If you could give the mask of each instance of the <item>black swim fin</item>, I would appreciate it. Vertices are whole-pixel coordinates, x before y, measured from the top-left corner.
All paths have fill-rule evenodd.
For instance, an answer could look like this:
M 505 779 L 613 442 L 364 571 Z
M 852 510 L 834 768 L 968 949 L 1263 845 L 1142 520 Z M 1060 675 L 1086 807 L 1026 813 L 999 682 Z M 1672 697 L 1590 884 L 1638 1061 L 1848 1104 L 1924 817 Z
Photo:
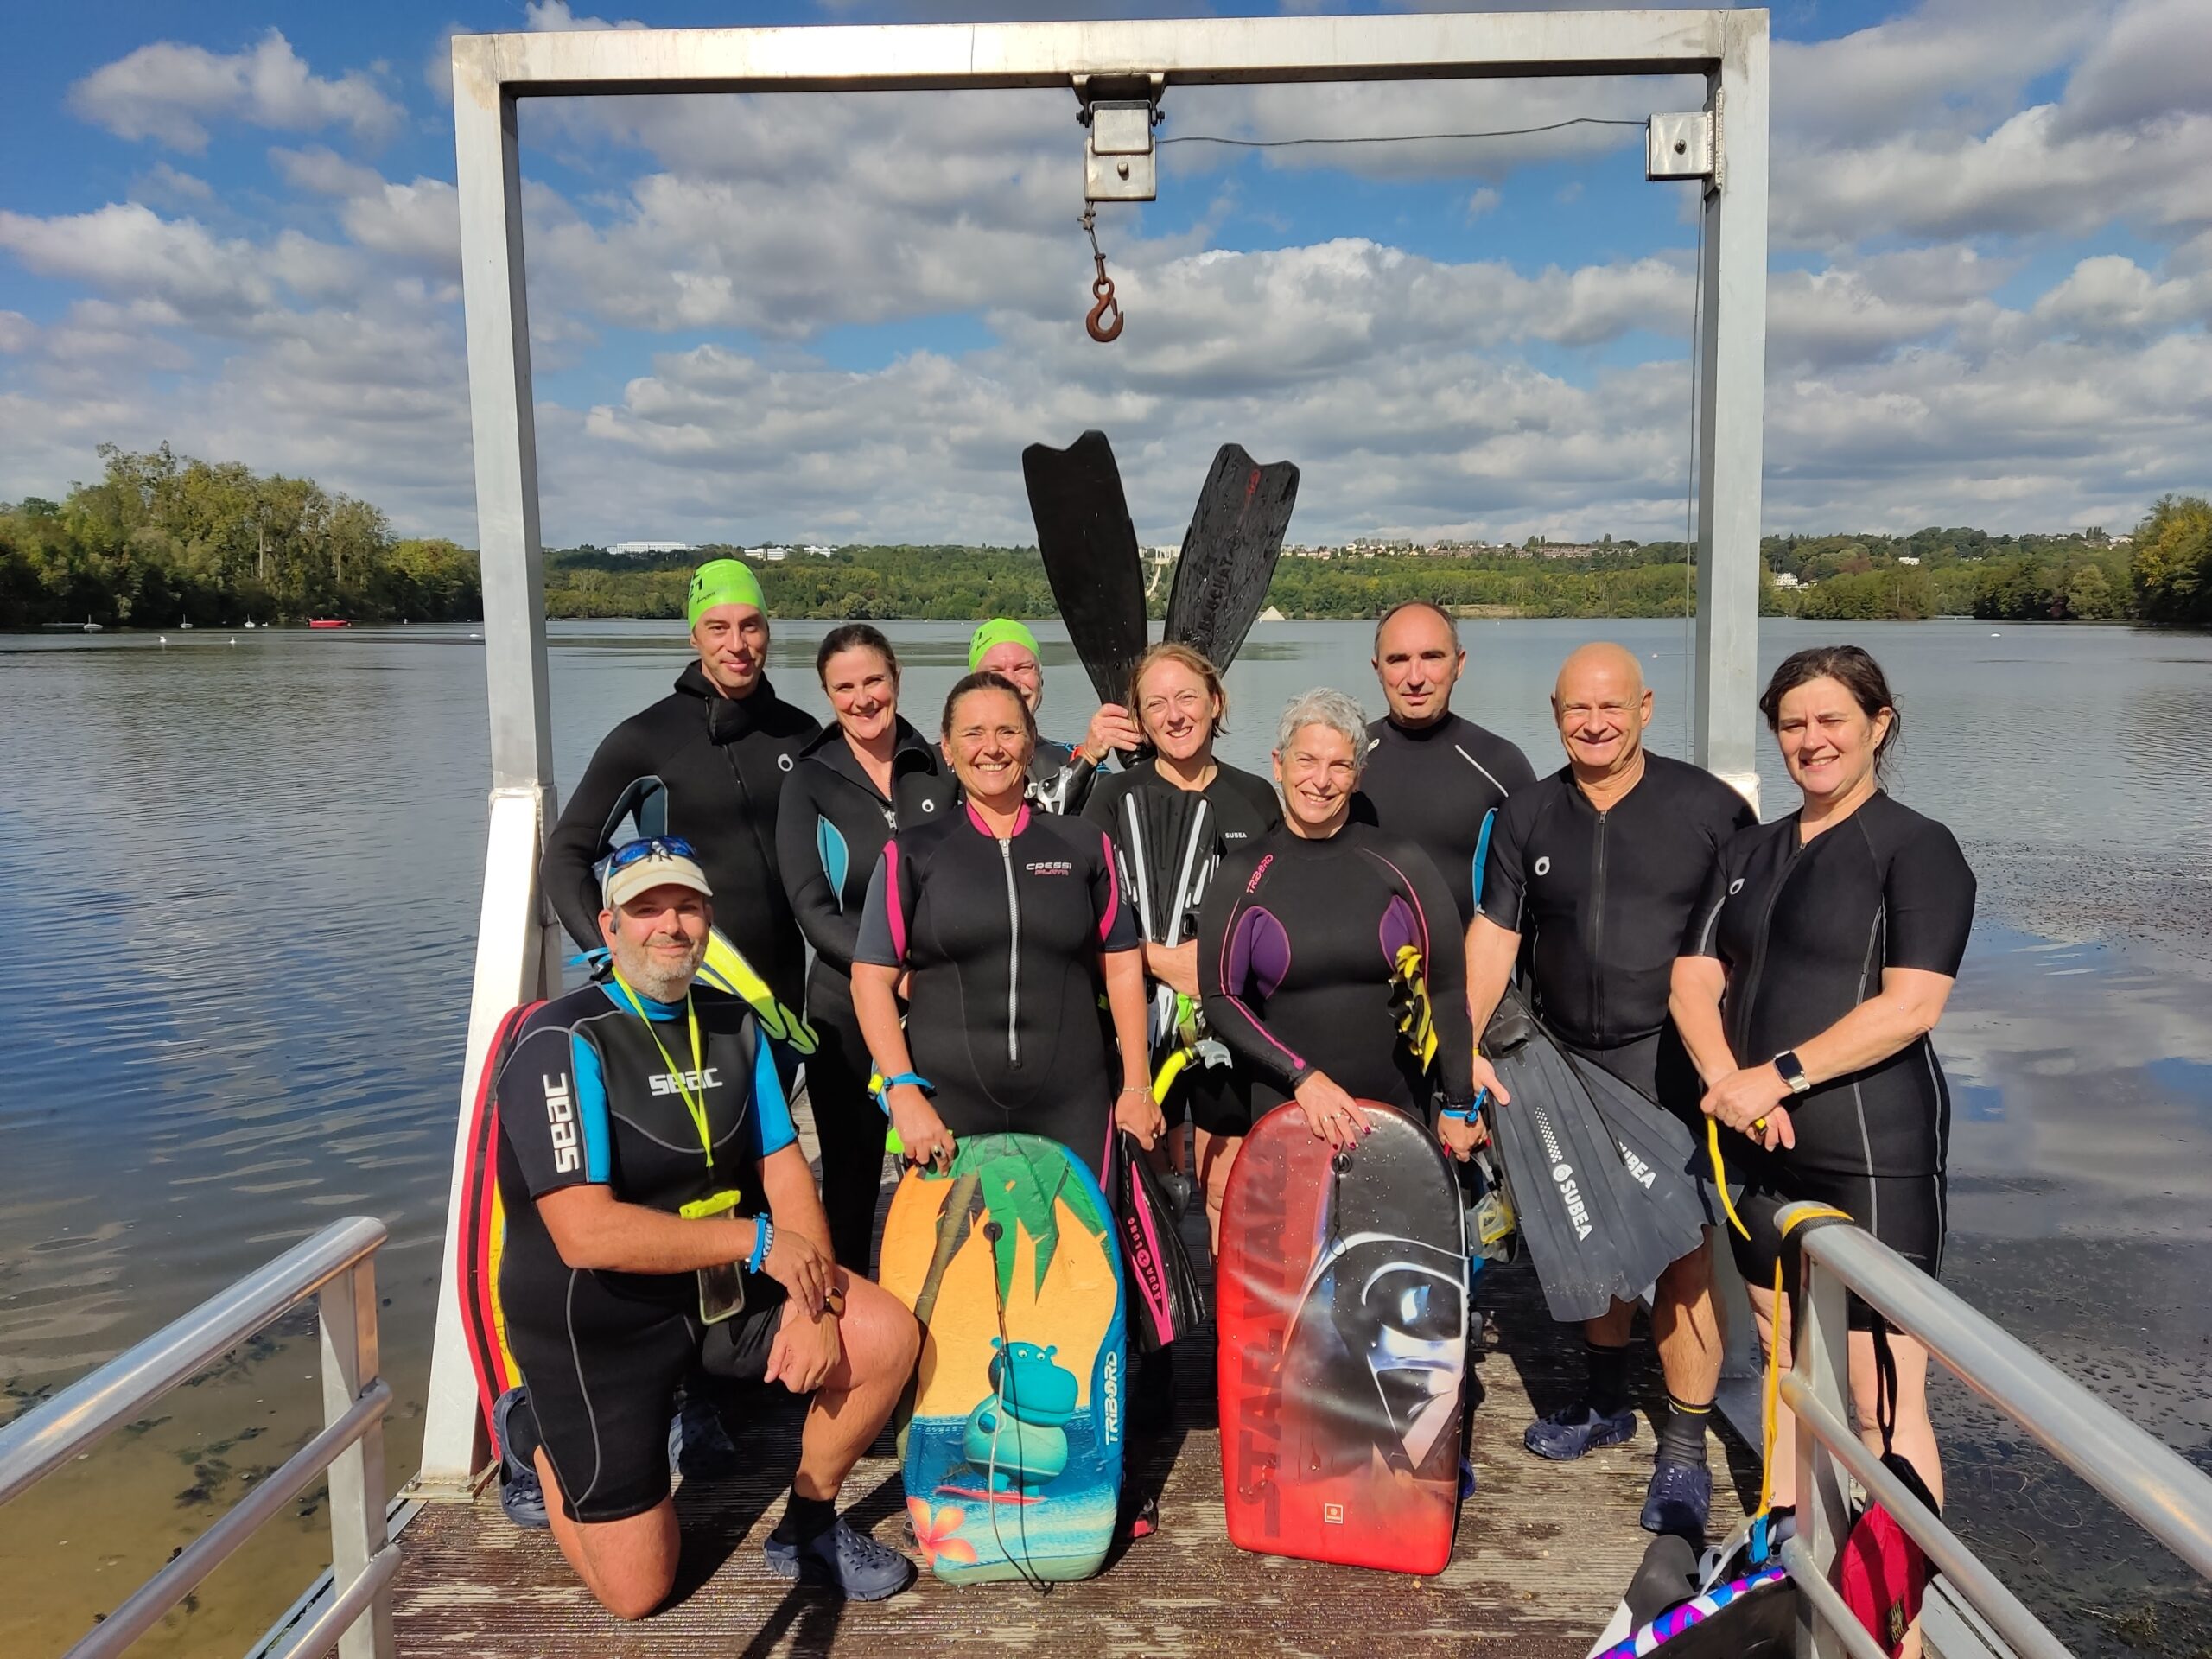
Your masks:
M 1488 1106 L 1489 1122 L 1524 1242 L 1554 1319 L 1581 1321 L 1605 1313 L 1615 1300 L 1634 1300 L 1679 1254 L 1659 1227 L 1642 1188 L 1625 1171 L 1613 1135 L 1590 1096 L 1586 1083 L 1515 991 L 1507 991 L 1484 1035 L 1483 1046 L 1510 1097 L 1510 1104 Z
M 1033 443 L 1021 454 L 1025 482 L 1046 575 L 1071 639 L 1103 702 L 1121 704 L 1128 701 L 1129 676 L 1147 643 L 1143 576 L 1133 526 L 1116 463 L 1105 434 L 1090 429 L 1065 450 Z
M 1592 1101 L 1616 1141 L 1625 1173 L 1644 1192 L 1658 1218 L 1660 1231 L 1681 1246 L 1676 1256 L 1696 1249 L 1703 1227 L 1717 1218 L 1708 1216 L 1699 1185 L 1700 1148 L 1688 1128 L 1672 1114 L 1593 1060 L 1563 1048 L 1569 1064 L 1581 1077 Z
M 1297 466 L 1287 461 L 1262 466 L 1233 442 L 1218 449 L 1194 510 L 1171 587 L 1163 638 L 1192 645 L 1224 671 L 1234 660 L 1264 601 L 1296 499 L 1300 474 Z

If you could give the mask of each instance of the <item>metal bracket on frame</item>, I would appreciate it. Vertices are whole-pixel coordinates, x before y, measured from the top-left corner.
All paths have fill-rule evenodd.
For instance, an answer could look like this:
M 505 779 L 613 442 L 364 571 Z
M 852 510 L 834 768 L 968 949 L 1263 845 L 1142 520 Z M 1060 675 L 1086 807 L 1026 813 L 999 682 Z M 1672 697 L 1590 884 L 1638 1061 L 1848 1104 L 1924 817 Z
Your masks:
M 1706 180 L 1708 192 L 1720 188 L 1720 170 L 1715 111 L 1709 110 L 1688 112 L 1652 114 L 1647 123 L 1646 176 L 1648 181 Z
M 1161 119 L 1159 105 L 1166 84 L 1163 73 L 1110 77 L 1075 75 L 1073 87 L 1083 106 L 1077 120 L 1088 129 L 1085 152 L 1085 201 L 1151 201 L 1157 199 L 1156 158 L 1151 130 Z

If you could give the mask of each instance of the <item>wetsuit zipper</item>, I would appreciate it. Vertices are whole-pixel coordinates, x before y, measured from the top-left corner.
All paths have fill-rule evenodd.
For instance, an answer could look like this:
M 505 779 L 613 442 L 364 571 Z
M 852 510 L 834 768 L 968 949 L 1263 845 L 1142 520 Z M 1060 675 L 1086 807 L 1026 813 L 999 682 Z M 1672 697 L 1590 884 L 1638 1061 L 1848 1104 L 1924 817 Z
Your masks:
M 997 842 L 1002 859 L 1008 905 L 1009 925 L 1008 996 L 1007 1001 L 1007 1051 L 1010 1067 L 1019 1070 L 1022 1065 L 1018 1033 L 1020 912 L 1010 839 Z
M 1602 1045 L 1606 1039 L 1602 995 L 1603 979 L 1603 946 L 1606 875 L 1607 813 L 1599 810 L 1596 813 L 1592 931 L 1589 944 L 1591 968 L 1591 1031 L 1594 1039 Z
M 1741 1001 L 1736 1002 L 1736 987 L 1730 986 L 1730 1001 L 1743 1010 L 1743 1026 L 1739 1032 L 1731 1033 L 1731 1042 L 1739 1068 L 1761 1064 L 1758 1059 L 1747 1059 L 1741 1051 L 1741 1038 L 1749 1035 L 1751 1017 L 1768 946 L 1773 912 L 1805 847 L 1800 824 L 1792 818 L 1789 828 L 1790 838 L 1789 855 L 1769 893 L 1762 911 L 1749 969 L 1741 990 Z

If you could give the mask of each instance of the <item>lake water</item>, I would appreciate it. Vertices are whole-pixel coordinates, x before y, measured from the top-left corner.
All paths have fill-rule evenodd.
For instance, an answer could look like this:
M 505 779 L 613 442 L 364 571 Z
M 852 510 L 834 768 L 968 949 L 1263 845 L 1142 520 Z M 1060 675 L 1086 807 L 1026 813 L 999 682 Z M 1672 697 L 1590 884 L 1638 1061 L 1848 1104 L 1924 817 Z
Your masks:
M 0 908 L 16 918 L 19 988 L 0 1008 L 0 1421 L 337 1217 L 372 1212 L 392 1229 L 381 1263 L 385 1364 L 399 1399 L 387 1437 L 395 1484 L 416 1459 L 477 910 L 487 773 L 482 651 L 461 627 L 92 637 L 0 639 Z M 1937 1039 L 1956 1094 L 1949 1282 L 2202 1466 L 2212 1460 L 2212 639 L 2102 628 L 1934 623 L 1840 628 L 1768 621 L 1763 657 L 1840 637 L 1868 645 L 1896 680 L 1908 734 L 1897 793 L 1955 829 L 1982 882 L 1974 945 Z M 304 1318 L 257 1343 L 0 1516 L 0 1653 L 58 1653 L 319 1423 L 314 1345 Z M 2212 1651 L 2212 1601 L 2132 1527 L 1953 1387 L 1940 1393 L 1955 1524 L 2082 1653 Z M 1653 747 L 1681 753 L 1685 641 L 1679 622 L 1476 621 L 1465 626 L 1471 664 L 1456 706 L 1523 744 L 1541 771 L 1560 763 L 1544 702 L 1560 658 L 1585 639 L 1618 637 L 1642 656 L 1658 696 Z M 556 624 L 551 657 L 558 777 L 572 781 L 608 726 L 664 692 L 683 660 L 671 624 Z M 1380 709 L 1361 623 L 1262 626 L 1233 671 L 1229 760 L 1262 768 L 1275 713 L 1294 691 L 1332 683 Z M 327 1517 L 307 1501 L 137 1651 L 235 1652 L 266 1625 L 323 1560 Z M 889 628 L 907 660 L 907 709 L 925 728 L 964 664 L 964 629 L 918 622 Z M 1047 731 L 1074 736 L 1093 697 L 1057 629 L 1048 638 Z M 784 693 L 819 710 L 810 660 L 822 624 L 782 629 L 773 669 Z M 1790 804 L 1787 779 L 1762 747 L 1766 812 Z

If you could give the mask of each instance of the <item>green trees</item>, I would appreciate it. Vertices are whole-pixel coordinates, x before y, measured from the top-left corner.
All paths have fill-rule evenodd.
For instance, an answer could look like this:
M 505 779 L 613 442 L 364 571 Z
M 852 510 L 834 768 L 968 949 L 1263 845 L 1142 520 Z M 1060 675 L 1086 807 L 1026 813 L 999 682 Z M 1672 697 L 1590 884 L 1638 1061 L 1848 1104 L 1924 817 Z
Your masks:
M 2168 495 L 2161 499 L 2134 533 L 2132 584 L 2143 618 L 2149 621 L 2191 626 L 2212 626 L 2212 505 L 2203 498 Z
M 85 620 L 148 626 L 295 620 L 327 613 L 363 620 L 448 620 L 481 613 L 475 556 L 448 541 L 394 542 L 383 512 L 366 501 L 324 490 L 311 480 L 254 474 L 240 463 L 209 463 L 179 456 L 166 444 L 143 454 L 102 445 L 103 475 L 75 487 L 63 504 L 32 499 L 0 512 L 0 627 Z

